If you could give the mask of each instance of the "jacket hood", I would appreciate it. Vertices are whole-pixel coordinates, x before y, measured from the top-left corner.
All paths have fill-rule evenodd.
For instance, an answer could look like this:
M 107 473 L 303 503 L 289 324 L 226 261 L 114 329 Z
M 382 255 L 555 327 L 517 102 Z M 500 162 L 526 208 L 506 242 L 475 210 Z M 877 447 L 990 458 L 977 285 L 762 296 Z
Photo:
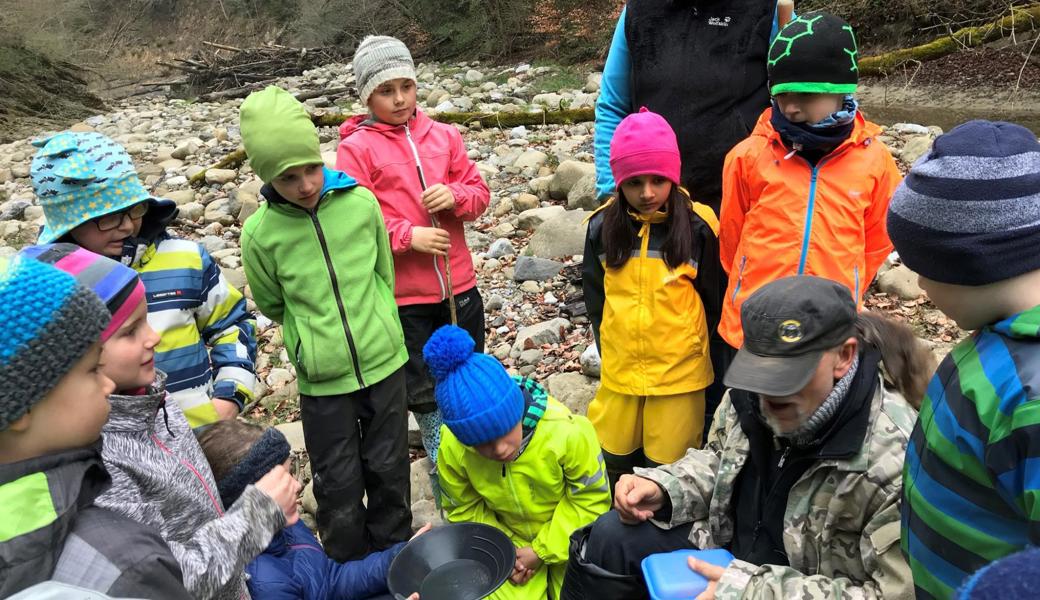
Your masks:
M 109 396 L 111 408 L 108 420 L 103 428 L 103 433 L 122 432 L 153 432 L 156 417 L 160 410 L 164 408 L 166 400 L 166 392 L 165 388 L 166 376 L 162 371 L 156 370 L 156 380 L 139 394 L 113 394 Z
M 345 172 L 323 167 L 324 177 L 324 183 L 319 196 L 323 199 L 329 193 L 335 191 L 345 191 L 358 185 L 358 181 Z M 265 183 L 260 190 L 261 196 L 271 204 L 280 206 L 284 208 L 295 208 L 302 211 L 303 209 L 281 196 L 270 183 Z
M 49 454 L 9 464 L 0 464 L 0 498 L 4 498 L 4 510 L 18 514 L 7 521 L 2 528 L 3 538 L 0 542 L 0 595 L 6 596 L 11 592 L 45 579 L 53 570 L 67 535 L 80 511 L 94 504 L 95 499 L 109 487 L 111 480 L 103 465 L 100 455 L 101 441 L 90 446 Z
M 370 115 L 366 114 L 352 117 L 343 123 L 339 128 L 341 142 L 361 130 L 370 130 L 392 138 L 404 137 L 404 125 L 391 125 L 380 122 Z M 416 108 L 414 116 L 406 123 L 413 137 L 420 140 L 433 128 L 434 121 L 420 109 Z
M 853 130 L 848 139 L 838 146 L 839 149 L 849 143 L 856 144 L 863 144 L 880 134 L 881 130 L 879 126 L 866 120 L 861 111 L 857 111 L 854 121 Z M 763 137 L 772 142 L 781 143 L 780 134 L 773 127 L 770 121 L 773 109 L 769 107 L 760 115 L 751 135 Z

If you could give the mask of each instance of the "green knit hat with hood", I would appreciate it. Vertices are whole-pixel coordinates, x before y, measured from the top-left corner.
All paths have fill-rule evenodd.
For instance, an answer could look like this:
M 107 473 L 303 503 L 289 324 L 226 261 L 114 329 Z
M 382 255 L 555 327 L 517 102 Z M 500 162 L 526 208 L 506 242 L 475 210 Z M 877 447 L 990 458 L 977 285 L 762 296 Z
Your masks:
M 274 85 L 249 95 L 240 107 L 240 130 L 246 152 L 253 169 L 263 182 L 268 183 L 288 169 L 302 165 L 323 164 L 320 148 L 318 132 L 304 106 L 285 90 Z

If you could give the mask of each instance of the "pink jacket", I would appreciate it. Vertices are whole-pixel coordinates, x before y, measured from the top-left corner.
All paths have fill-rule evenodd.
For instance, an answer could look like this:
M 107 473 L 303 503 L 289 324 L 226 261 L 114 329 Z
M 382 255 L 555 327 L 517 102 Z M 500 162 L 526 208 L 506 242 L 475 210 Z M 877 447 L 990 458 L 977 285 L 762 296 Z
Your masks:
M 340 127 L 341 142 L 338 149 L 337 168 L 349 174 L 374 193 L 378 199 L 388 231 L 395 264 L 395 295 L 398 306 L 441 302 L 447 298 L 443 259 L 411 250 L 412 227 L 431 226 L 430 216 L 420 201 L 422 191 L 416 161 L 417 156 L 427 187 L 442 183 L 450 187 L 456 202 L 454 210 L 437 213 L 439 223 L 451 236 L 450 260 L 453 280 L 453 291 L 456 295 L 474 287 L 476 282 L 472 259 L 465 241 L 463 222 L 474 220 L 487 209 L 490 198 L 489 189 L 473 162 L 469 160 L 462 136 L 454 126 L 435 122 L 418 109 L 415 115 L 406 125 L 393 126 L 378 122 L 367 115 L 354 116 Z

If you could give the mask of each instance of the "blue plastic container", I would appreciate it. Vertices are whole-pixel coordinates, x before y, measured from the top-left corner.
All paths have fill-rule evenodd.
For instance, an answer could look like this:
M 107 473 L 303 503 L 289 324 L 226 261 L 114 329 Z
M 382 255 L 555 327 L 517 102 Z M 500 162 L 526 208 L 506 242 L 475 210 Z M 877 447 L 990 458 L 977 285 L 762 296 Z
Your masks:
M 653 554 L 643 559 L 641 564 L 646 583 L 652 600 L 692 600 L 707 588 L 708 580 L 688 567 L 687 558 L 691 557 L 723 567 L 727 567 L 734 557 L 729 551 L 721 549 L 711 550 L 680 550 L 668 553 Z

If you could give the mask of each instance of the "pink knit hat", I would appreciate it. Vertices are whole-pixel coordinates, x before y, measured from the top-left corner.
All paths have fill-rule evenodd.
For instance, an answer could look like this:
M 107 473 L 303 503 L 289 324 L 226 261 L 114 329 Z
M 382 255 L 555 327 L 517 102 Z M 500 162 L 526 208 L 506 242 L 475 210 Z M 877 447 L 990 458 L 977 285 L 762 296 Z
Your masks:
M 676 136 L 672 128 L 662 116 L 643 107 L 639 111 L 624 118 L 618 126 L 611 141 L 609 163 L 617 186 L 627 179 L 642 175 L 659 175 L 667 178 L 676 184 L 680 183 L 681 160 Z

